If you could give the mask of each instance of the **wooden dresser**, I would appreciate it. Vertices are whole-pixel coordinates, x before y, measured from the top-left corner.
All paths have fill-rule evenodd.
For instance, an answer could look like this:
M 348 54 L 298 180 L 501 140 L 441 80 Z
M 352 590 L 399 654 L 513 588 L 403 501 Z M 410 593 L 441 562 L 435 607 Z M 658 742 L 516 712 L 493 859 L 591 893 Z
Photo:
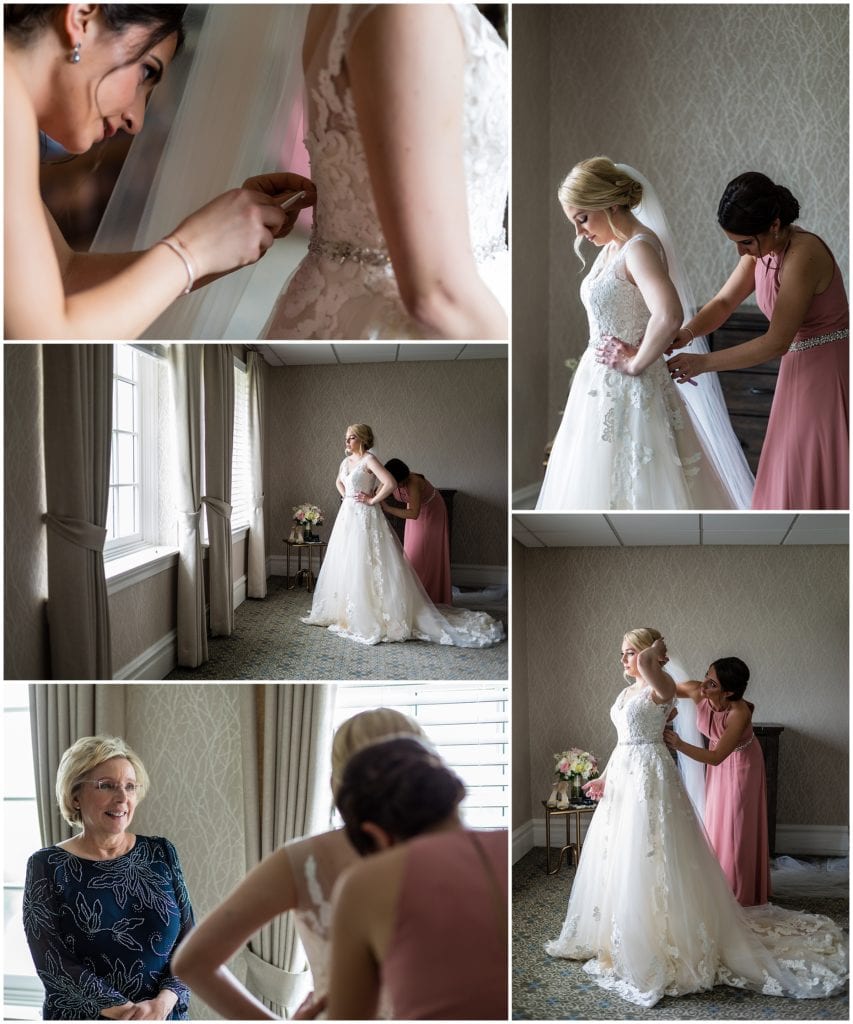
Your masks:
M 734 431 L 742 446 L 752 472 L 756 472 L 766 429 L 780 363 L 780 359 L 776 359 L 748 369 L 720 372 L 719 377 Z M 756 306 L 740 306 L 725 323 L 707 337 L 711 351 L 727 348 L 759 336 L 767 330 L 768 321 Z

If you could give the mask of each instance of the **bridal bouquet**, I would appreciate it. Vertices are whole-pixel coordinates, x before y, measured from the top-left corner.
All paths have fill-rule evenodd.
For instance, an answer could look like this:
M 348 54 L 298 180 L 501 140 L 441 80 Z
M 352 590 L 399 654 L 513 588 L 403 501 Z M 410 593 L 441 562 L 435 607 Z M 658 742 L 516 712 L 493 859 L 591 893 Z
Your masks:
M 596 758 L 591 754 L 578 748 L 569 748 L 571 749 L 553 755 L 555 760 L 555 774 L 565 781 L 569 781 L 574 777 L 580 777 L 586 780 L 598 776 L 598 763 Z
M 324 513 L 318 506 L 308 503 L 304 503 L 293 507 L 293 521 L 299 524 L 307 524 L 311 526 L 323 525 L 324 519 Z

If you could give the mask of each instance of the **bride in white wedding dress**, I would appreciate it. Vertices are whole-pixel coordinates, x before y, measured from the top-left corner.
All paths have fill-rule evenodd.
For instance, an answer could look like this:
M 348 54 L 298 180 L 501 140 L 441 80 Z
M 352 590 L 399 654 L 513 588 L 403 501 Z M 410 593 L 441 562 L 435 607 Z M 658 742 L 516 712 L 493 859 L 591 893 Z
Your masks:
M 301 621 L 310 625 L 324 626 L 338 635 L 368 645 L 414 639 L 462 647 L 487 647 L 505 639 L 502 624 L 484 613 L 433 605 L 404 553 L 398 537 L 387 522 L 380 504 L 396 486 L 396 481 L 372 452 L 373 432 L 365 423 L 348 426 L 346 434 L 347 455 L 340 467 L 336 484 L 343 500 L 332 531 L 313 596 L 311 613 Z
M 589 321 L 589 343 L 578 364 L 562 420 L 551 451 L 536 509 L 557 511 L 580 509 L 715 509 L 748 507 L 754 481 L 731 426 L 717 379 L 682 394 L 672 380 L 663 356 L 681 325 L 689 300 L 672 247 L 666 220 L 649 184 L 634 170 L 601 157 L 579 163 L 563 182 L 557 195 L 577 234 L 576 252 L 585 238 L 601 250 L 579 290 Z
M 473 4 L 315 5 L 309 15 L 303 48 L 308 124 L 305 140 L 319 197 L 309 250 L 277 304 L 263 334 L 282 339 L 338 339 L 505 338 L 508 259 L 504 228 L 508 175 L 508 55 L 506 45 Z
M 638 1005 L 651 1008 L 665 995 L 680 996 L 722 984 L 776 996 L 814 999 L 841 991 L 847 978 L 847 942 L 841 930 L 827 917 L 787 911 L 769 904 L 743 909 L 736 901 L 679 778 L 678 771 L 661 736 L 676 698 L 674 681 L 661 667 L 667 661 L 666 648 L 657 630 L 637 629 L 624 636 L 621 664 L 632 684 L 620 693 L 610 712 L 619 740 L 602 776 L 583 787 L 600 802 L 589 826 L 561 934 L 545 947 L 549 955 L 587 961 L 583 968 L 601 986 Z

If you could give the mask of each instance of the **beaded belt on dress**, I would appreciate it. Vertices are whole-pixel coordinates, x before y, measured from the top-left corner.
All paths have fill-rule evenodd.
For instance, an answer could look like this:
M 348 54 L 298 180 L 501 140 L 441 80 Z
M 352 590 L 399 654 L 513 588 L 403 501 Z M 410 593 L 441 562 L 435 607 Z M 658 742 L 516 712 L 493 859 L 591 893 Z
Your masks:
M 616 746 L 650 745 L 663 743 L 663 738 L 659 739 L 643 739 L 619 741 Z
M 800 340 L 792 343 L 787 351 L 788 353 L 800 351 L 820 346 L 848 337 L 849 333 L 848 329 L 841 329 L 830 333 Z
M 326 257 L 342 264 L 348 261 L 356 262 L 369 266 L 389 266 L 391 262 L 389 254 L 385 249 L 379 248 L 357 246 L 350 243 L 319 239 L 313 236 L 309 242 L 308 251 L 313 254 Z M 503 235 L 498 235 L 485 243 L 474 246 L 472 251 L 476 262 L 480 264 L 506 250 L 506 243 Z
M 733 749 L 732 754 L 743 750 L 750 746 L 750 745 L 756 737 L 753 735 L 747 740 L 743 743 L 737 746 Z

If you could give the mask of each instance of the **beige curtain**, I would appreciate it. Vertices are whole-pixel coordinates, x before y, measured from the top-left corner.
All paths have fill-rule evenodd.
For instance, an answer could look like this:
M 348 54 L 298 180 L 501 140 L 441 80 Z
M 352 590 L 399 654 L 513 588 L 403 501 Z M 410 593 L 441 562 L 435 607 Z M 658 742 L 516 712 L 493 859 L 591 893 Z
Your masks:
M 48 611 L 51 675 L 53 679 L 112 679 L 108 601 L 103 560 L 109 492 L 112 415 L 112 390 L 113 350 L 111 344 L 86 345 L 60 344 L 43 346 L 44 434 L 48 576 Z
M 177 628 L 178 664 L 185 667 L 197 667 L 208 660 L 202 551 L 200 532 L 201 498 L 201 444 L 202 416 L 201 395 L 203 346 L 178 344 L 169 347 L 170 376 L 175 417 L 177 474 L 178 540 L 179 550 Z
M 248 540 L 247 597 L 264 599 L 267 595 L 264 514 L 263 448 L 264 383 L 265 379 L 265 361 L 259 353 L 250 350 L 247 360 L 249 403 L 248 426 L 252 499 Z
M 59 762 L 64 751 L 80 738 L 97 734 L 123 735 L 125 728 L 125 687 L 117 685 L 96 685 L 89 683 L 76 685 L 30 684 L 30 713 L 36 794 L 42 842 L 47 846 L 71 837 L 73 831 L 61 817 L 55 797 L 55 783 Z
M 234 368 L 230 345 L 208 344 L 204 346 L 204 390 L 206 494 L 203 500 L 206 506 L 209 546 L 209 585 L 210 627 L 213 635 L 231 636 L 234 624 L 231 522 L 232 459 L 234 416 Z
M 241 687 L 241 727 L 244 738 L 244 762 L 247 865 L 249 869 L 288 840 L 322 831 L 328 826 L 331 731 L 334 685 L 279 684 Z M 249 944 L 244 953 L 248 969 L 247 986 L 278 1015 L 295 1009 L 310 989 L 307 963 L 290 914 L 270 922 Z

